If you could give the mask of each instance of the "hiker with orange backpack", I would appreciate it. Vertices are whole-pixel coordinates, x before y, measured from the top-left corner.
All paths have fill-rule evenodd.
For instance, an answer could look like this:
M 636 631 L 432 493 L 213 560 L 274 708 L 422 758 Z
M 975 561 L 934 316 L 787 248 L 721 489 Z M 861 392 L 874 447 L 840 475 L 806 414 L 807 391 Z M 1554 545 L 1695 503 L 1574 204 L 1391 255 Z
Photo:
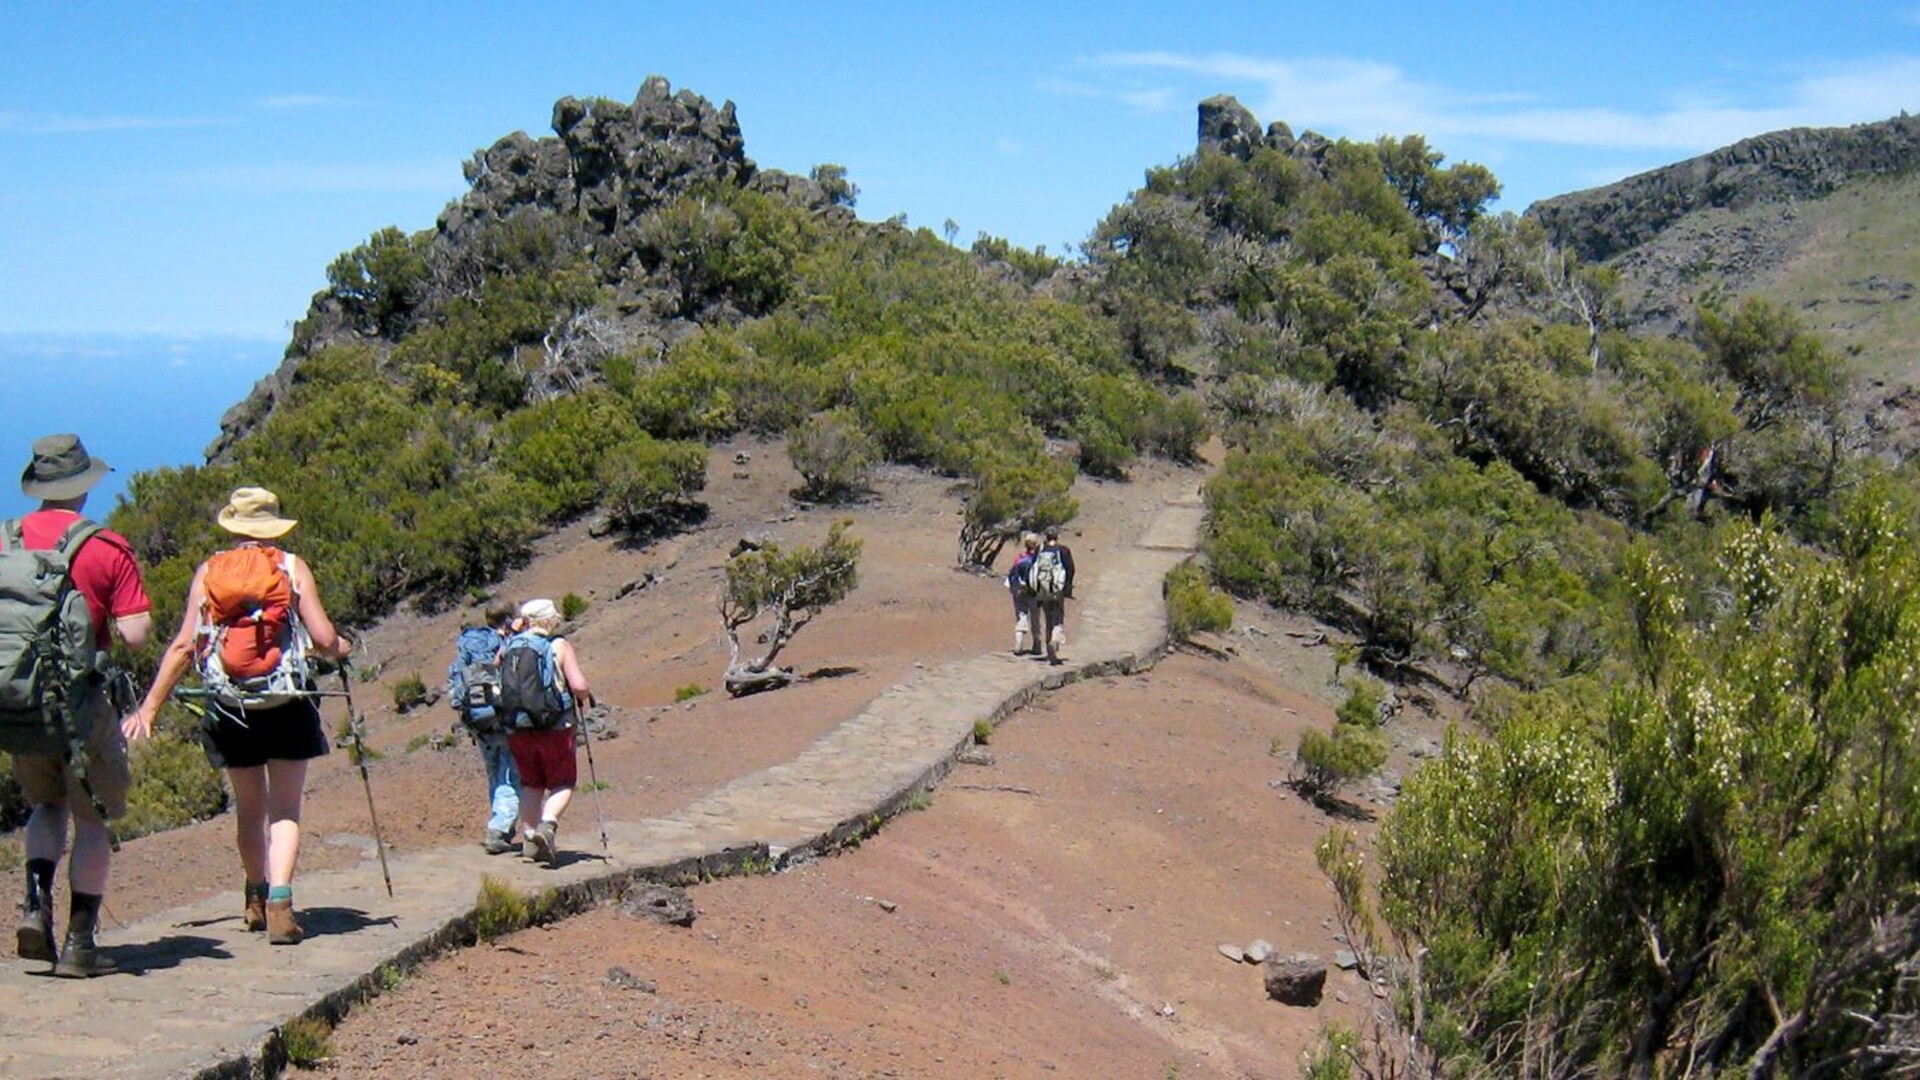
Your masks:
M 242 539 L 235 547 L 211 555 L 196 571 L 189 590 L 181 626 L 162 657 L 147 696 L 127 726 L 131 738 L 148 736 L 160 707 L 191 666 L 199 672 L 206 702 L 208 755 L 225 768 L 234 797 L 237 845 L 245 875 L 245 926 L 250 931 L 265 930 L 272 945 L 295 945 L 305 936 L 292 911 L 292 882 L 299 852 L 301 803 L 308 762 L 330 751 L 322 725 L 307 655 L 346 659 L 352 643 L 335 629 L 323 606 L 315 579 L 304 559 L 273 544 L 298 524 L 281 516 L 277 495 L 263 488 L 245 487 L 234 490 L 216 523 Z
M 24 959 L 53 962 L 55 976 L 82 978 L 113 972 L 114 964 L 96 949 L 95 931 L 110 872 L 111 840 L 107 820 L 124 814 L 132 775 L 111 684 L 110 630 L 132 649 L 144 648 L 150 629 L 150 604 L 128 540 L 82 517 L 88 493 L 110 469 L 103 460 L 91 456 L 76 435 L 60 434 L 36 440 L 20 485 L 24 494 L 40 501 L 39 509 L 6 524 L 0 538 L 0 749 L 13 752 L 12 771 L 31 810 L 23 835 L 27 892 L 17 929 L 17 952 Z M 69 819 L 72 824 L 68 929 L 61 949 L 55 953 L 53 878 L 67 847 Z

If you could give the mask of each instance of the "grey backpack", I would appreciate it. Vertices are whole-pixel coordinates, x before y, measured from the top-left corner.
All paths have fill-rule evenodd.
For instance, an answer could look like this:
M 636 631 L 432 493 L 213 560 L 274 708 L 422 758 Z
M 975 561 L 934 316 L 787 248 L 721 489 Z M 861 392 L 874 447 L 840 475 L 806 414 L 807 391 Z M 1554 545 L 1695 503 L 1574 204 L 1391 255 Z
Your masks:
M 0 528 L 0 750 L 18 754 L 60 756 L 85 743 L 83 696 L 103 681 L 93 621 L 85 596 L 75 587 L 70 572 L 73 556 L 101 527 L 82 518 L 69 527 L 52 550 L 27 550 L 20 520 L 13 519 Z

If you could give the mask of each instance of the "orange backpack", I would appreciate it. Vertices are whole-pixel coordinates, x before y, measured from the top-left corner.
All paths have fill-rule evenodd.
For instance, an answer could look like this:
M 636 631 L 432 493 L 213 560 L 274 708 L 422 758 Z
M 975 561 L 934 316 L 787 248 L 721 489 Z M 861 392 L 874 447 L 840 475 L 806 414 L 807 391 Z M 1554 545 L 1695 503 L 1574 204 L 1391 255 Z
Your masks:
M 224 698 L 250 705 L 263 705 L 286 699 L 287 691 L 297 687 L 305 669 L 304 635 L 297 621 L 291 556 L 272 546 L 242 546 L 210 556 L 202 580 L 204 602 L 199 618 L 198 665 L 203 683 Z

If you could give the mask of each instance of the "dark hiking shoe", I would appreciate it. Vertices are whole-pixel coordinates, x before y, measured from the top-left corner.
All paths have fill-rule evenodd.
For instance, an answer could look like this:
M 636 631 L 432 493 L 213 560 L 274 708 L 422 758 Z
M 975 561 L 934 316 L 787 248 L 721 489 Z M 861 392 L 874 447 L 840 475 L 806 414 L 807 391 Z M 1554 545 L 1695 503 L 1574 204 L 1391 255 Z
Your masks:
M 543 821 L 527 838 L 528 859 L 551 868 L 557 864 L 556 843 L 557 823 L 553 821 Z
M 52 962 L 57 959 L 53 947 L 53 924 L 51 911 L 45 908 L 36 910 L 30 909 L 22 912 L 16 934 L 18 956 L 23 959 L 38 961 Z
M 246 883 L 244 887 L 244 907 L 243 924 L 246 932 L 263 932 L 267 927 L 266 908 L 269 887 L 264 883 Z
M 58 977 L 79 979 L 111 974 L 117 971 L 116 965 L 99 951 L 90 928 L 84 931 L 70 928 L 53 972 Z
M 485 852 L 490 855 L 497 855 L 506 853 L 512 850 L 517 846 L 509 840 L 507 834 L 498 830 L 487 830 L 482 845 Z

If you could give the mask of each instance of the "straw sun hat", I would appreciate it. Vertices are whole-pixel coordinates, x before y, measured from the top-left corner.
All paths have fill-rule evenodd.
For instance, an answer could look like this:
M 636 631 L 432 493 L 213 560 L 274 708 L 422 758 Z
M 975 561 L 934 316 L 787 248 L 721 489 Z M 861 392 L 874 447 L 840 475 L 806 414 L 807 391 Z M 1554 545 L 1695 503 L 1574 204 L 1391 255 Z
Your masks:
M 227 505 L 221 509 L 216 520 L 221 527 L 235 534 L 249 538 L 267 540 L 279 538 L 296 526 L 298 520 L 281 517 L 278 497 L 270 490 L 257 487 L 244 487 L 233 490 Z

